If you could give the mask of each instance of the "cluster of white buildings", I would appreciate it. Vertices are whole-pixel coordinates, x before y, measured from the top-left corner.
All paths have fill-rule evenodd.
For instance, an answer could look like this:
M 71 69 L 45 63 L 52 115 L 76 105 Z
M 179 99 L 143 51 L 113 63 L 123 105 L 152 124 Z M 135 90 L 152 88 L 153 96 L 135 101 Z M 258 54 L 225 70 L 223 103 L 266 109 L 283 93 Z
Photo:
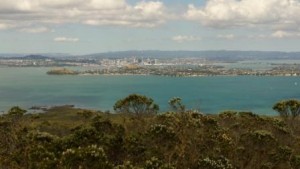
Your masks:
M 143 59 L 144 58 L 139 59 L 135 57 L 130 57 L 132 58 L 113 59 L 103 59 L 99 61 L 100 65 L 104 66 L 115 67 L 121 67 L 129 65 L 137 65 L 141 66 L 150 65 L 160 65 L 158 61 L 158 59 L 149 59 L 151 58 Z

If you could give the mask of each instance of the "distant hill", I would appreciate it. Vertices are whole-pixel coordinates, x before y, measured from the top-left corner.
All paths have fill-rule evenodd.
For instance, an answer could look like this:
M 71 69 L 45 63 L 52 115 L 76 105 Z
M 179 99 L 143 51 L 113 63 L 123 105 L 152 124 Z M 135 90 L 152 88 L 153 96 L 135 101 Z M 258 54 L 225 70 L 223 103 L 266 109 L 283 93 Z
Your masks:
M 211 51 L 169 51 L 149 50 L 144 51 L 123 51 L 113 52 L 99 53 L 81 56 L 88 58 L 119 58 L 132 57 L 155 58 L 177 58 L 194 57 L 205 58 L 209 60 L 233 61 L 240 60 L 251 60 L 256 59 L 260 60 L 265 59 L 267 60 L 272 59 L 300 59 L 300 52 L 289 52 L 267 51 L 229 51 L 225 50 Z
M 20 57 L 24 58 L 28 57 L 28 59 L 34 59 L 34 57 L 35 57 L 39 58 L 41 55 L 41 58 L 65 58 L 73 56 L 73 55 L 61 53 L 36 53 L 32 54 L 20 53 L 0 53 L 0 58 L 22 58 Z
M 15 59 L 30 60 L 40 60 L 51 59 L 53 58 L 41 55 L 28 55 L 24 56 L 16 56 L 6 57 L 2 57 L 2 59 Z
M 28 55 L 24 57 L 21 58 L 26 59 L 50 59 L 50 57 L 48 57 L 41 55 Z
M 77 55 L 77 56 L 66 54 L 57 53 L 33 54 L 29 55 L 23 54 L 0 54 L 0 57 L 4 58 L 15 59 L 25 58 L 26 59 L 45 59 L 49 58 L 64 59 L 97 59 L 112 58 L 110 59 L 121 58 L 133 57 L 142 58 L 156 58 L 160 59 L 179 58 L 186 58 L 190 57 L 197 58 L 204 58 L 208 60 L 220 61 L 224 61 L 231 62 L 245 60 L 276 60 L 287 59 L 300 60 L 300 52 L 291 52 L 269 51 L 241 51 L 219 50 L 195 51 L 171 51 L 149 50 L 133 50 L 129 51 L 123 51 L 109 52 L 99 53 L 84 55 Z

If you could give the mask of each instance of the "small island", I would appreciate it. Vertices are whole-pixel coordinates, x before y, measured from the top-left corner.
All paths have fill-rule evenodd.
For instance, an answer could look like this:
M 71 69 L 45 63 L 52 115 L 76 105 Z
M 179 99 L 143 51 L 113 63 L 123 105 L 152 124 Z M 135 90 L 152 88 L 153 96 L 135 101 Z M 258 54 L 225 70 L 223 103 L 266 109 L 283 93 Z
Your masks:
M 80 73 L 77 71 L 71 70 L 69 69 L 64 68 L 60 69 L 57 69 L 51 70 L 46 73 L 49 75 L 77 75 Z

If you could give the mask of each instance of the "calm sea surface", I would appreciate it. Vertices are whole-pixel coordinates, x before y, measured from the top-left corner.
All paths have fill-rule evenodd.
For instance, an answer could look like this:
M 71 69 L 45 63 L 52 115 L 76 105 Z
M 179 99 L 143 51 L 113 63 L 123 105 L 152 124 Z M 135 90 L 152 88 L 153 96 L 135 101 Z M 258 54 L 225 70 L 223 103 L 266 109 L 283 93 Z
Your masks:
M 116 101 L 132 93 L 139 93 L 153 98 L 160 106 L 163 111 L 168 110 L 168 100 L 173 97 L 181 97 L 185 105 L 189 108 L 197 109 L 205 113 L 216 113 L 227 110 L 234 110 L 251 111 L 261 114 L 274 115 L 272 108 L 273 104 L 278 101 L 283 99 L 294 98 L 300 99 L 300 77 L 254 77 L 250 76 L 228 77 L 171 77 L 149 76 L 50 76 L 45 73 L 52 68 L 16 68 L 0 67 L 0 111 L 5 111 L 15 105 L 25 108 L 29 108 L 32 106 L 47 106 L 68 104 L 72 104 L 78 107 L 89 108 L 100 110 L 111 110 Z

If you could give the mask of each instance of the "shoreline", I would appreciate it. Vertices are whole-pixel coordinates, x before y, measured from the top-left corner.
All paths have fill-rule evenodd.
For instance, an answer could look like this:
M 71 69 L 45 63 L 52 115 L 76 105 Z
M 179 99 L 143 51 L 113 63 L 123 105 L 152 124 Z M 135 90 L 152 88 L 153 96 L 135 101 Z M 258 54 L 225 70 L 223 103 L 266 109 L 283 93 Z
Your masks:
M 154 76 L 171 77 L 240 77 L 245 76 L 262 77 L 300 77 L 300 75 L 245 75 L 247 74 L 243 75 L 165 75 L 147 74 L 133 74 L 125 73 L 127 74 L 117 73 L 113 73 L 111 74 L 49 74 L 47 75 L 56 76 L 91 76 Z
M 86 71 L 78 70 L 74 70 L 65 68 L 59 69 L 53 69 L 46 72 L 47 75 L 59 75 L 57 76 L 66 75 L 70 75 L 75 76 L 73 75 L 86 76 L 98 76 L 102 75 L 107 76 L 135 76 L 133 75 L 142 76 L 155 76 L 176 77 L 205 77 L 218 76 L 222 77 L 249 76 L 259 76 L 264 77 L 268 76 L 289 77 L 296 77 L 300 76 L 300 73 L 292 70 L 273 70 L 261 71 L 249 69 L 228 69 L 230 70 L 223 69 L 213 68 L 215 67 L 208 68 L 204 68 L 194 69 L 190 68 L 188 69 L 174 68 L 150 69 L 142 67 L 138 68 L 132 69 L 125 68 L 111 69 L 107 69 L 85 70 Z
M 49 110 L 56 109 L 64 108 L 73 109 L 77 109 L 93 111 L 98 111 L 106 113 L 107 112 L 111 114 L 119 114 L 112 109 L 103 109 L 99 108 L 99 109 L 91 107 L 81 106 L 77 106 L 74 104 L 67 104 L 47 105 L 45 104 L 41 106 L 29 106 L 28 108 L 19 106 L 21 108 L 26 110 L 28 112 L 25 114 L 32 114 L 45 113 L 49 111 Z M 221 110 L 214 112 L 204 112 L 200 110 L 195 109 L 191 108 L 193 109 L 188 109 L 188 110 L 194 111 L 200 114 L 207 115 L 213 115 L 211 116 L 217 115 L 224 112 L 239 112 L 237 113 L 244 112 L 250 112 L 254 114 L 256 114 L 260 116 L 272 117 L 276 117 L 279 115 L 275 115 L 275 112 L 268 111 L 268 113 L 266 112 L 261 112 L 253 110 L 245 110 L 237 109 L 231 108 L 233 109 L 227 109 Z M 167 109 L 165 110 L 161 110 L 157 113 L 160 114 L 164 114 L 169 112 L 172 110 Z M 7 113 L 9 109 L 5 111 L 3 110 L 0 111 L 0 116 L 3 115 Z

